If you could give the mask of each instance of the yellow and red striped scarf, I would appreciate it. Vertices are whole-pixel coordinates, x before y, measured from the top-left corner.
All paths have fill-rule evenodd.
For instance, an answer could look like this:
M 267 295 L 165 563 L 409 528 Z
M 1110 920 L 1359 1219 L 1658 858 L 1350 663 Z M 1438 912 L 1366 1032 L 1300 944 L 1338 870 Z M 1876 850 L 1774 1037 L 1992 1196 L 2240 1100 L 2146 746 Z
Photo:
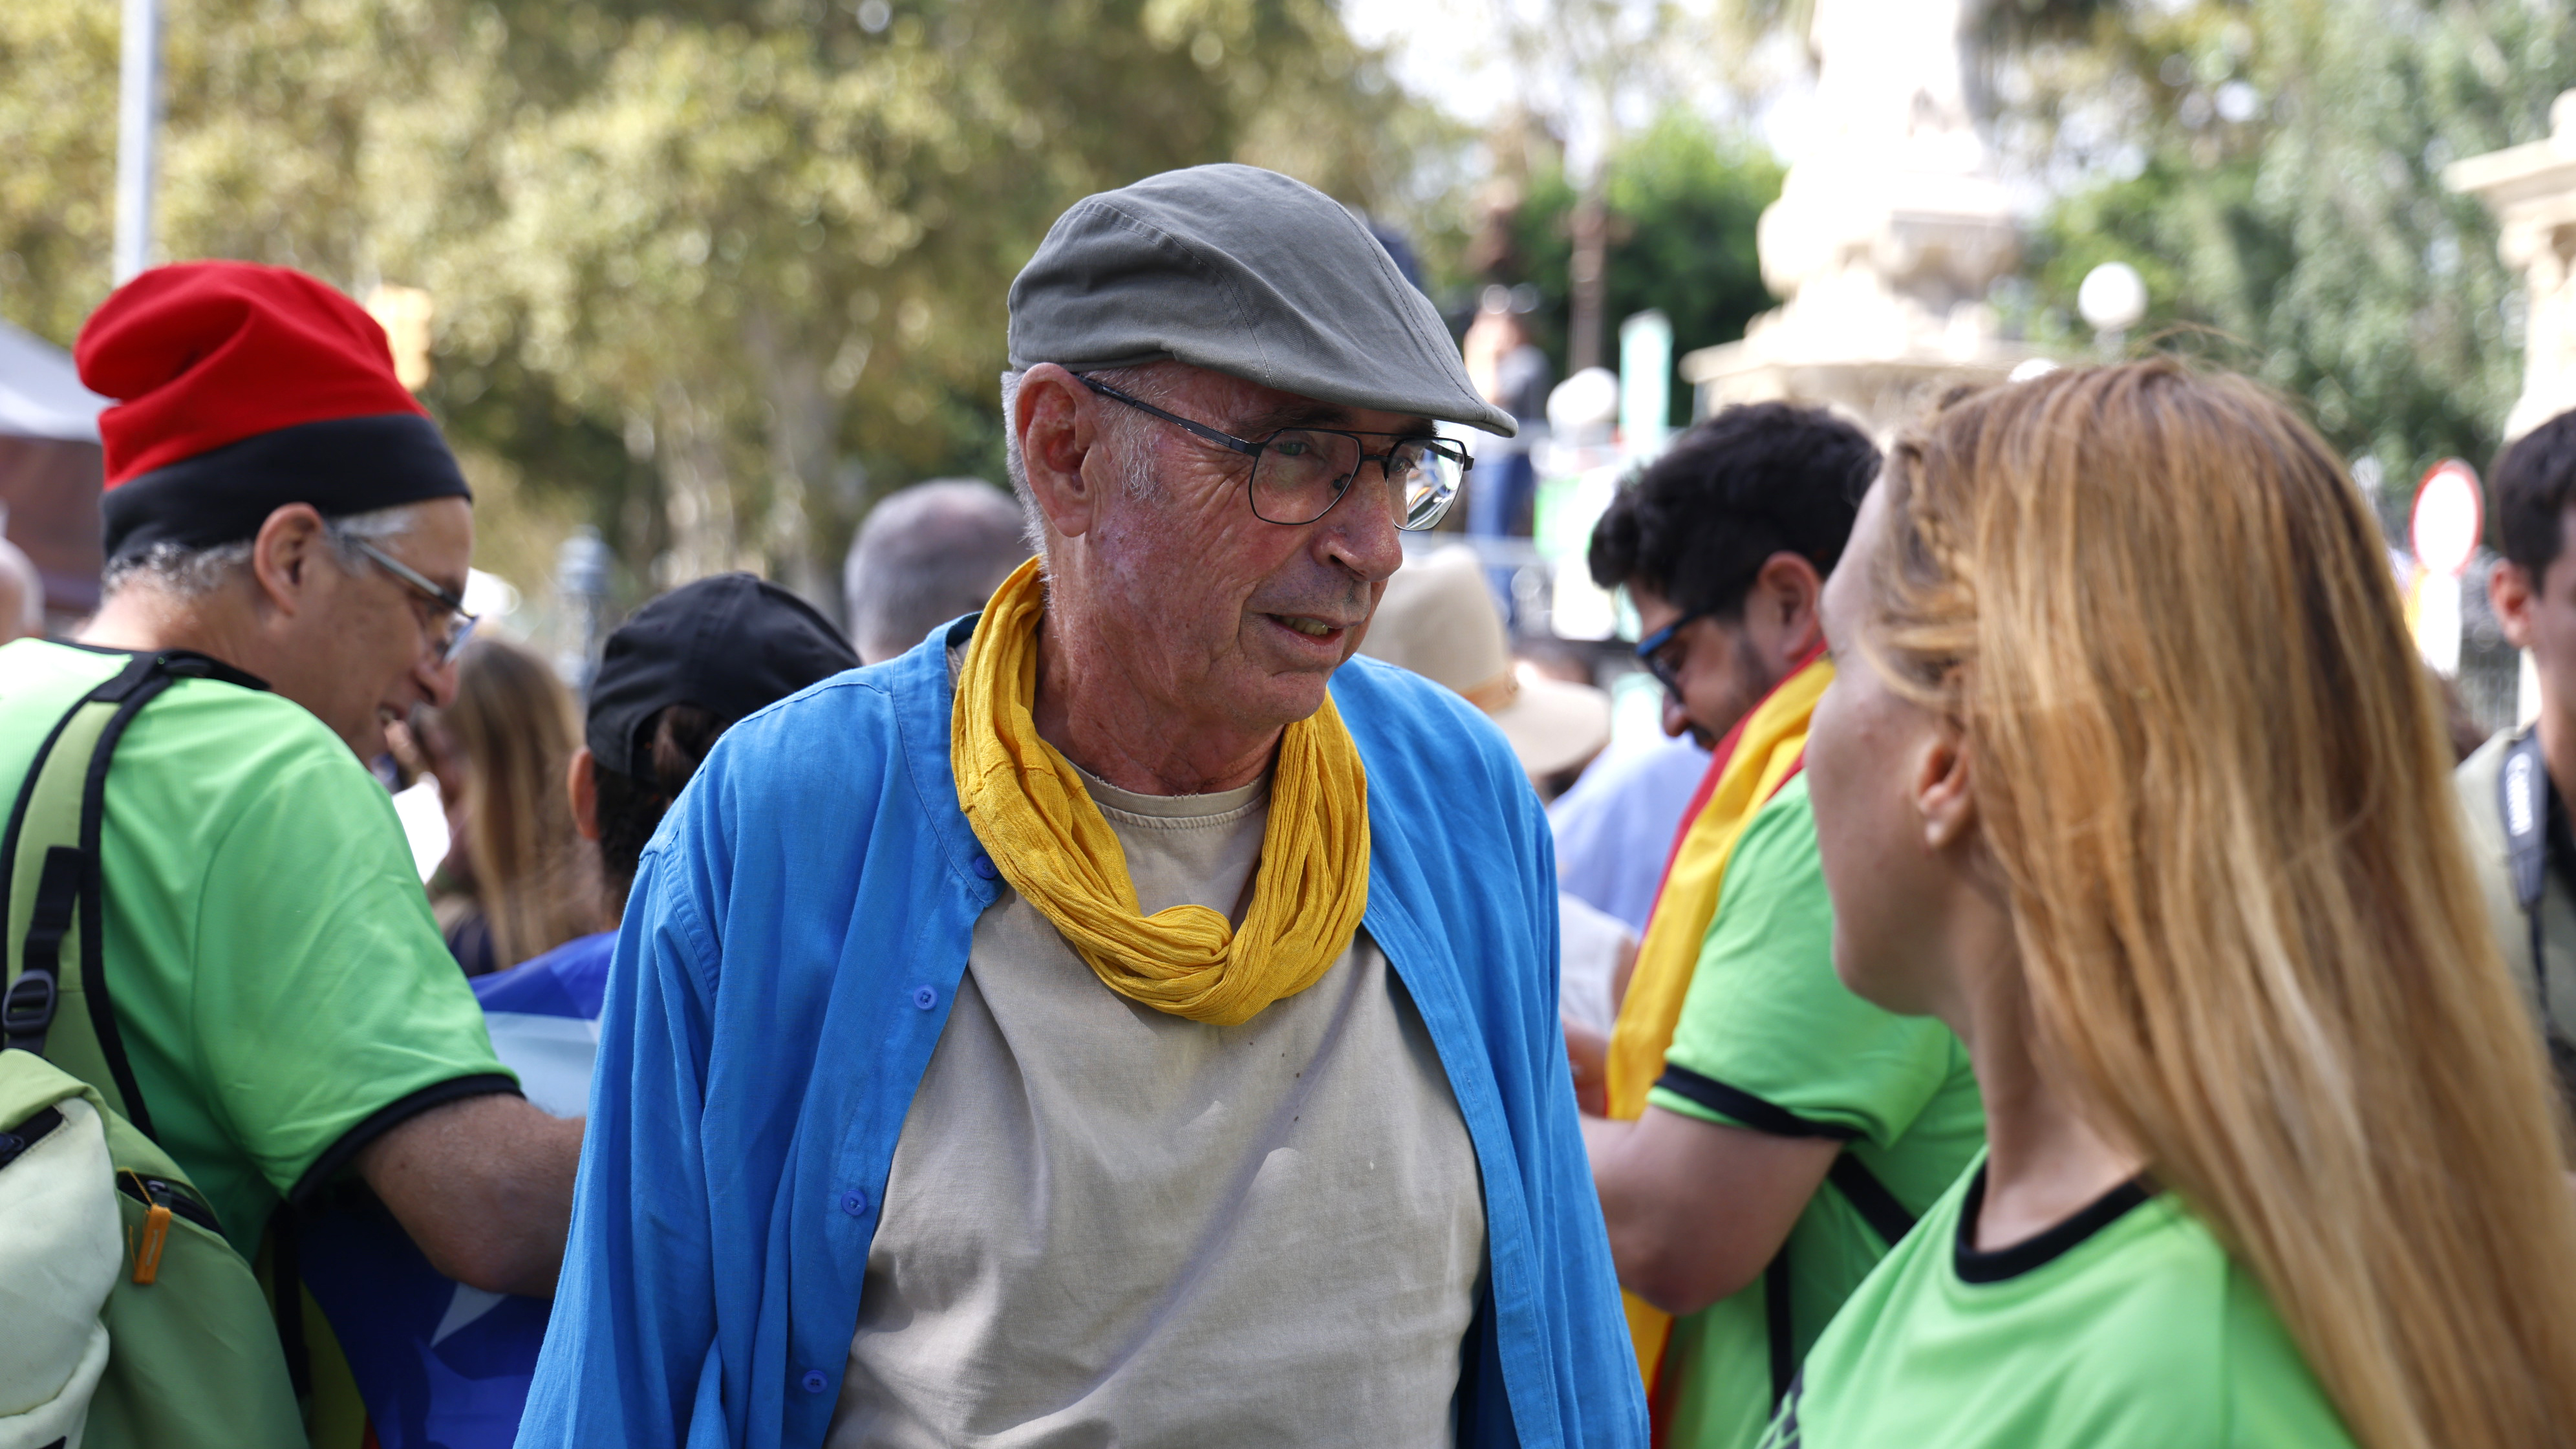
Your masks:
M 1816 700 L 1833 677 L 1833 665 L 1818 652 L 1802 663 L 1747 714 L 1719 745 L 1666 869 L 1608 1048 L 1607 1091 L 1610 1118 L 1633 1121 L 1643 1115 L 1649 1089 L 1660 1076 L 1709 926 L 1715 917 L 1725 870 L 1743 830 L 1758 811 L 1801 769 L 1809 722 Z M 1637 1358 L 1650 1397 L 1654 1390 L 1672 1318 L 1631 1294 L 1622 1294 Z

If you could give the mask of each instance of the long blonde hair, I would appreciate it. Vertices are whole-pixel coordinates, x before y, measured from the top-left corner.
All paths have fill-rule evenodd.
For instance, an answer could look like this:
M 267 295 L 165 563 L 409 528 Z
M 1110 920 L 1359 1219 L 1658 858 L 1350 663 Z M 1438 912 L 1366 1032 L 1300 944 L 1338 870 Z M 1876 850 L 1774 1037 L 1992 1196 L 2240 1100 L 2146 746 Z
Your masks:
M 2576 1435 L 2576 1205 L 2562 1176 L 2564 1127 L 2530 1010 L 2504 968 L 2465 856 L 2445 739 L 2369 507 L 2320 439 L 2281 402 L 2253 384 L 2160 360 L 2058 373 L 1956 402 L 1897 443 L 1887 471 L 1889 542 L 1871 562 L 1872 607 L 1862 644 L 1901 689 L 1957 722 L 1968 744 L 1983 834 L 2007 891 L 2039 1060 L 2107 1131 L 2135 1148 L 2261 1282 L 2356 1438 L 2373 1449 L 2520 1449 Z
M 601 914 L 596 869 L 578 843 L 566 792 L 568 763 L 580 742 L 573 697 L 540 658 L 499 638 L 478 638 L 459 660 L 457 696 L 441 717 L 465 757 L 467 846 L 477 897 L 490 931 L 496 968 L 512 966 L 593 929 Z

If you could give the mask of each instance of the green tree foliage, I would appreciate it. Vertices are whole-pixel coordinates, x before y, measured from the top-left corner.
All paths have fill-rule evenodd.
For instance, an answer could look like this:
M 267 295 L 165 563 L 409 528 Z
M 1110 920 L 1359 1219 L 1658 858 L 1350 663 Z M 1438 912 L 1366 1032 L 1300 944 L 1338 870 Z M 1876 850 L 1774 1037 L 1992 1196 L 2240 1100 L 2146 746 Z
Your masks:
M 1739 339 L 1750 319 L 1776 304 L 1761 280 L 1754 235 L 1760 214 L 1779 194 L 1784 169 L 1756 142 L 1722 133 L 1677 109 L 1621 143 L 1605 161 L 1603 184 L 1611 225 L 1606 271 L 1607 315 L 1611 323 L 1650 308 L 1664 311 L 1674 325 L 1676 358 L 1689 350 Z M 1541 300 L 1531 329 L 1562 370 L 1572 243 L 1569 223 L 1578 195 L 1562 168 L 1549 161 L 1531 178 L 1523 202 L 1511 220 L 1513 245 L 1492 279 L 1536 287 Z M 1676 421 L 1686 420 L 1690 389 L 1675 381 Z
M 2375 459 L 2389 488 L 2409 488 L 2425 466 L 2446 455 L 2488 459 L 2520 381 L 2520 292 L 2495 256 L 2495 225 L 2477 200 L 2449 193 L 2439 175 L 2449 161 L 2543 136 L 2550 99 L 2576 82 L 2576 14 L 2519 0 L 2207 0 L 2192 6 L 2135 5 L 2100 17 L 2087 59 L 2020 102 L 2026 111 L 2053 110 L 2087 88 L 2127 117 L 2128 175 L 2077 188 L 2043 216 L 2032 257 L 2034 336 L 2077 343 L 2073 298 L 2083 275 L 2103 260 L 2129 260 L 2146 278 L 2152 305 L 2148 330 L 2180 323 L 2211 329 L 2197 345 L 2309 402 L 2316 422 L 2350 457 Z
M 1360 206 L 1401 206 L 1409 195 L 1405 141 L 1427 126 L 1323 0 L 852 0 L 582 0 L 301 0 L 170 0 L 161 255 L 236 256 L 300 265 L 361 294 L 379 278 L 427 287 L 439 305 L 432 405 L 491 471 L 598 521 L 632 566 L 658 559 L 663 579 L 749 565 L 828 597 L 829 564 L 872 494 L 921 476 L 966 471 L 1000 477 L 995 379 L 1005 362 L 1005 289 L 1054 216 L 1074 198 L 1174 166 L 1232 158 L 1280 167 Z M 29 138 L 0 177 L 0 314 L 63 342 L 107 290 L 116 62 L 115 7 L 34 0 L 0 9 L 0 135 Z

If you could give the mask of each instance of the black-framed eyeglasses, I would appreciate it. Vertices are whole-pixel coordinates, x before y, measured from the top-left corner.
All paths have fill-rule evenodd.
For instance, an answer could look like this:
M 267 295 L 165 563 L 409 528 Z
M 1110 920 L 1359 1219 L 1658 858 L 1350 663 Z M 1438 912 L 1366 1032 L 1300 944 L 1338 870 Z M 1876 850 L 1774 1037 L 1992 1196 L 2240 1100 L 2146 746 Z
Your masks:
M 1641 639 L 1635 649 L 1636 656 L 1647 670 L 1668 692 L 1675 701 L 1680 701 L 1684 694 L 1674 662 L 1666 656 L 1666 650 L 1680 630 L 1699 619 L 1710 616 L 1710 611 L 1702 610 L 1684 614 L 1666 626 Z
M 480 620 L 466 610 L 463 600 L 425 576 L 363 540 L 352 540 L 352 546 L 421 596 L 441 606 L 450 618 L 447 632 L 439 646 L 438 662 L 442 666 L 455 662 Z
M 1254 515 L 1264 521 L 1293 527 L 1313 523 L 1331 511 L 1367 463 L 1378 462 L 1395 506 L 1399 530 L 1430 530 L 1448 511 L 1474 461 L 1461 445 L 1447 439 L 1305 427 L 1282 428 L 1259 441 L 1244 440 L 1155 406 L 1086 376 L 1082 383 L 1094 392 L 1182 428 L 1207 441 L 1248 456 L 1252 461 L 1247 490 Z M 1367 451 L 1370 438 L 1395 438 L 1383 454 Z

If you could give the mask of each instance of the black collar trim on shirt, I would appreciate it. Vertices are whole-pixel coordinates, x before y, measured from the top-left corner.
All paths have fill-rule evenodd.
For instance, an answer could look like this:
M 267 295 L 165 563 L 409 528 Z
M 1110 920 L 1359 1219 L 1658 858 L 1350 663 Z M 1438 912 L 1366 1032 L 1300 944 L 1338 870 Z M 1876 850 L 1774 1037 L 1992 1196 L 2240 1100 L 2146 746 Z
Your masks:
M 1981 1163 L 1967 1188 L 1957 1225 L 1954 1252 L 1955 1270 L 1962 1281 L 1973 1284 L 1994 1284 L 2034 1271 L 2082 1244 L 2154 1195 L 2154 1189 L 2142 1176 L 2120 1184 L 2078 1212 L 2038 1234 L 2004 1248 L 1981 1252 L 1972 1245 L 1986 1185 L 1986 1169 Z

